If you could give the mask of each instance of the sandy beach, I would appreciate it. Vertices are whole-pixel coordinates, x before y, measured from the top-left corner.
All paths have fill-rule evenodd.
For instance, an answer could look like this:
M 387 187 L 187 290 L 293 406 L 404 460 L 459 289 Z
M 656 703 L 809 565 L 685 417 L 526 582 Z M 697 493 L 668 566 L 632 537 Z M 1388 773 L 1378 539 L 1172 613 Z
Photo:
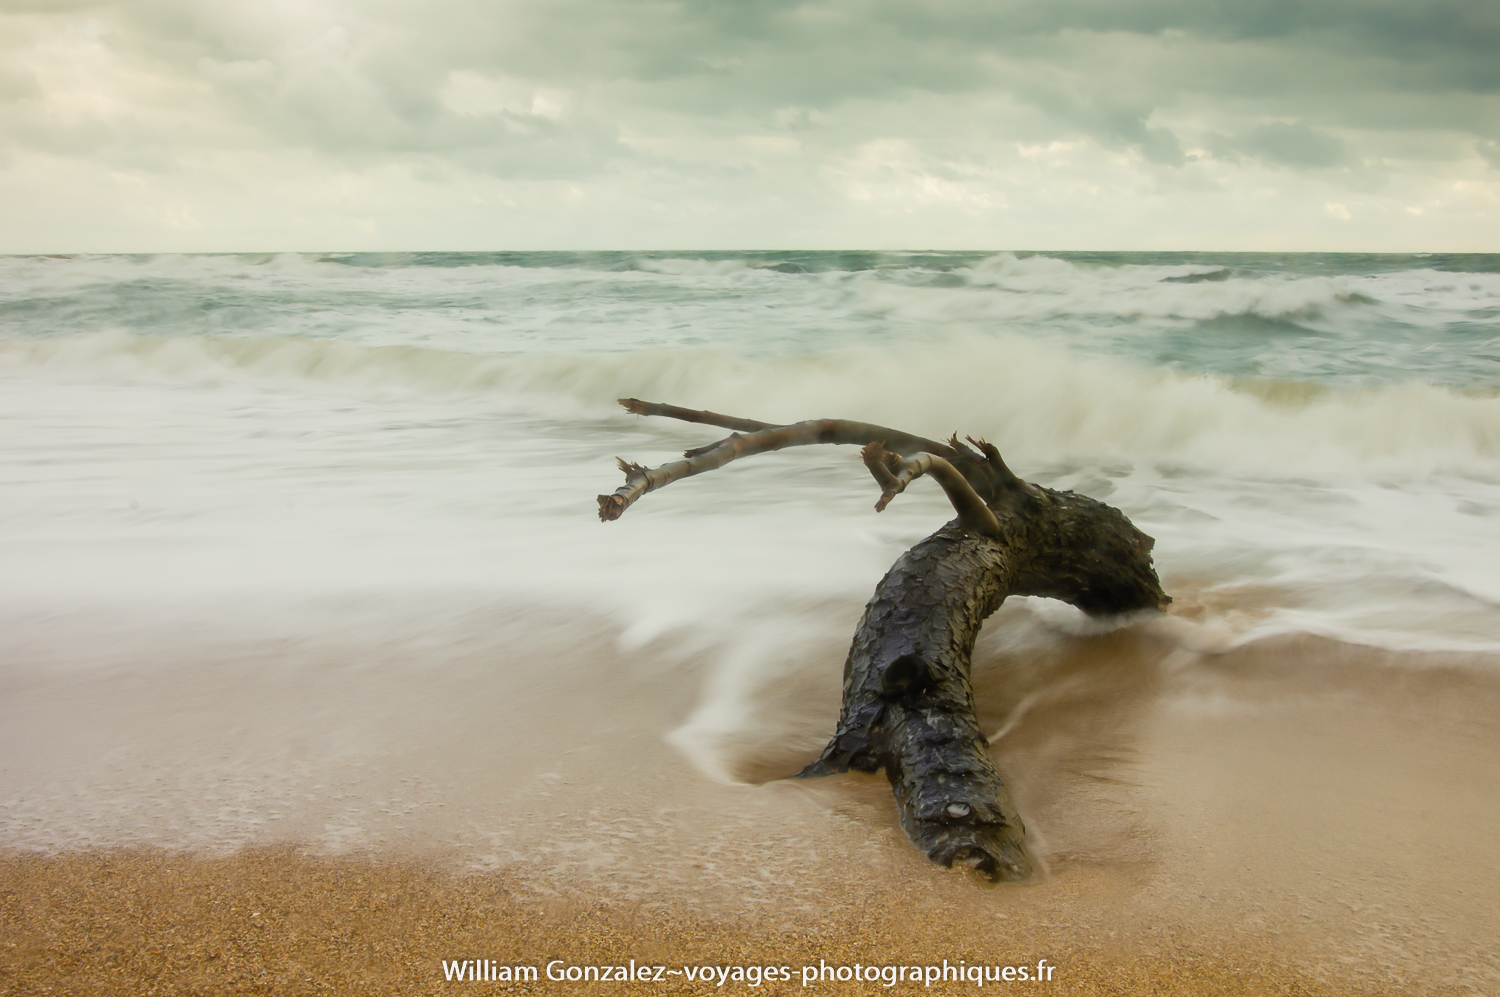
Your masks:
M 316 642 L 199 634 L 175 642 L 183 667 L 209 662 L 296 648 L 298 667 L 271 668 L 226 711 L 154 715 L 147 706 L 182 677 L 170 659 L 139 668 L 142 647 L 118 640 L 106 679 L 82 687 L 46 668 L 6 690 L 10 790 L 0 903 L 4 994 L 576 992 L 705 993 L 721 989 L 667 970 L 783 965 L 793 979 L 723 980 L 723 989 L 800 992 L 804 966 L 1055 966 L 1052 981 L 988 983 L 1011 992 L 1089 994 L 1481 994 L 1494 991 L 1500 870 L 1489 833 L 1500 816 L 1500 685 L 1484 658 L 1381 652 L 1302 637 L 1212 655 L 1189 652 L 1169 638 L 1195 608 L 1183 598 L 1174 617 L 1038 648 L 1026 645 L 1024 617 L 1008 606 L 980 640 L 975 683 L 988 727 L 1002 727 L 996 758 L 1014 790 L 1042 871 L 1032 884 L 991 886 L 929 864 L 902 836 L 882 777 L 851 776 L 806 783 L 782 779 L 811 749 L 777 733 L 837 701 L 832 679 L 806 687 L 769 683 L 749 698 L 771 735 L 757 740 L 741 729 L 718 751 L 724 767 L 764 784 L 710 779 L 660 736 L 690 714 L 705 677 L 661 641 L 624 654 L 605 632 L 581 641 L 578 624 L 531 617 L 538 667 L 488 679 L 491 693 L 425 712 L 411 682 L 431 619 L 402 638 L 399 620 L 361 640 L 347 619 Z M 276 729 L 277 704 L 325 697 L 348 722 L 334 740 L 346 747 L 359 730 L 387 746 L 376 773 L 308 762 L 320 749 L 304 743 L 303 776 L 286 760 L 236 777 L 278 792 L 250 805 L 266 818 L 255 832 L 220 838 L 189 802 L 214 798 L 197 779 L 224 781 L 241 733 L 291 744 L 296 732 Z M 649 964 L 666 967 L 659 982 L 449 982 L 444 959 L 529 967 Z M 104 785 L 129 786 L 150 753 L 159 790 L 132 816 L 109 814 L 114 835 L 135 824 L 139 842 L 106 847 L 85 837 Z M 81 619 L 60 619 L 49 637 L 27 644 L 33 658 L 102 650 Z M 25 786 L 16 760 L 39 738 L 80 747 L 82 754 L 50 753 L 52 768 Z M 569 670 L 593 655 L 614 657 L 584 698 Z M 826 980 L 807 988 L 835 992 L 884 989 L 884 982 Z M 178 848 L 152 844 L 151 820 L 173 828 Z M 350 668 L 376 653 L 386 662 L 352 684 Z M 400 724 L 374 710 L 375 702 L 405 702 Z M 475 638 L 467 653 L 478 663 L 501 650 Z M 109 759 L 91 788 L 83 756 Z M 526 717 L 532 743 L 516 744 L 506 734 Z M 809 652 L 836 670 L 833 642 Z M 191 764 L 192 746 L 217 764 L 200 772 Z M 141 645 L 169 646 L 150 630 L 135 634 Z M 573 658 L 541 653 L 566 638 Z M 931 985 L 944 993 L 977 986 L 948 980 Z M 46 796 L 44 781 L 64 777 L 65 791 Z M 42 637 L 36 618 L 10 632 Z M 88 741 L 107 729 L 115 751 Z
M 453 877 L 411 864 L 310 858 L 291 851 L 253 851 L 217 859 L 134 852 L 75 854 L 46 859 L 8 857 L 0 865 L 6 939 L 0 992 L 19 994 L 319 994 L 551 993 L 880 992 L 882 981 L 802 984 L 803 967 L 844 966 L 1011 965 L 1045 960 L 1057 968 L 1051 983 L 988 983 L 1006 993 L 1255 995 L 1264 994 L 1383 994 L 1410 985 L 1383 973 L 1348 972 L 1320 963 L 1281 931 L 1222 938 L 1131 922 L 1125 915 L 1134 882 L 1106 873 L 1082 873 L 1046 887 L 976 895 L 973 884 L 940 880 L 928 888 L 876 889 L 861 883 L 828 898 L 822 913 L 758 911 L 727 914 L 683 904 L 597 904 L 564 890 L 554 894 L 503 875 Z M 786 966 L 793 979 L 718 985 L 686 982 L 681 975 L 622 984 L 547 982 L 571 967 L 631 964 L 682 967 Z M 444 982 L 442 961 L 472 958 L 537 968 L 537 983 Z M 974 984 L 937 981 L 930 990 L 984 992 Z M 899 991 L 923 990 L 922 983 L 897 982 Z M 1466 992 L 1437 985 L 1419 992 Z

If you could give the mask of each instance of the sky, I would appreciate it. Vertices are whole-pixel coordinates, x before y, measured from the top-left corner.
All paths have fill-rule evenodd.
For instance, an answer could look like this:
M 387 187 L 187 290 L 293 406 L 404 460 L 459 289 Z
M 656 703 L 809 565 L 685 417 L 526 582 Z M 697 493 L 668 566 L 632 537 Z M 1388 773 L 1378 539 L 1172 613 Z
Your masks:
M 818 249 L 1500 251 L 1500 1 L 1486 0 L 296 0 L 0 0 L 0 253 L 572 249 Z

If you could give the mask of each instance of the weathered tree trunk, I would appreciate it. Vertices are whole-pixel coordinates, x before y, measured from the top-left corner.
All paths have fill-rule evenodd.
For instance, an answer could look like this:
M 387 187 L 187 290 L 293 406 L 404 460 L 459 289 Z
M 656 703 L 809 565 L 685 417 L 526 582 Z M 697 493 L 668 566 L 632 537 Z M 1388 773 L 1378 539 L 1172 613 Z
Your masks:
M 859 624 L 845 665 L 842 710 L 836 733 L 823 752 L 799 777 L 884 769 L 893 787 L 904 830 L 935 863 L 968 865 L 995 878 L 1022 879 L 1031 871 L 1024 847 L 1024 828 L 994 765 L 988 740 L 977 724 L 969 661 L 982 623 L 1010 594 L 1056 597 L 1094 615 L 1164 608 L 1170 601 L 1161 588 L 1149 554 L 1154 542 L 1114 508 L 1084 496 L 1030 485 L 1011 473 L 994 447 L 982 441 L 940 443 L 870 424 L 825 419 L 781 426 L 622 398 L 626 409 L 739 430 L 719 443 L 686 452 L 685 459 L 652 470 L 620 461 L 628 482 L 612 495 L 599 496 L 601 520 L 614 520 L 644 493 L 750 454 L 812 443 L 859 444 L 867 467 L 883 489 L 878 511 L 919 475 L 932 475 L 944 489 L 960 516 L 906 552 L 882 579 Z

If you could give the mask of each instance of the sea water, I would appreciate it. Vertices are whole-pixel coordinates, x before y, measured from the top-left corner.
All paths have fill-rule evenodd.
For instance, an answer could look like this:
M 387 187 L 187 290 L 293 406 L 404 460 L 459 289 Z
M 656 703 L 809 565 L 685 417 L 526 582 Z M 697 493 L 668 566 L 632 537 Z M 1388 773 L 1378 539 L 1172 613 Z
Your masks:
M 1158 540 L 1155 557 L 1169 591 L 1214 594 L 1219 633 L 1238 641 L 1290 629 L 1397 647 L 1500 648 L 1500 257 L 1273 255 L 870 253 L 561 254 L 556 253 L 15 258 L 0 260 L 0 539 L 7 599 L 108 597 L 218 589 L 336 591 L 367 586 L 474 586 L 591 603 L 642 626 L 798 595 L 860 596 L 900 550 L 947 518 L 939 490 L 917 488 L 882 516 L 853 447 L 766 455 L 652 495 L 615 525 L 595 521 L 594 496 L 620 484 L 613 457 L 653 464 L 723 435 L 710 428 L 626 415 L 615 399 L 631 396 L 776 422 L 844 416 L 941 439 L 954 432 L 991 439 L 1023 477 L 1115 503 Z
M 595 497 L 622 484 L 615 457 L 654 466 L 725 434 L 719 429 L 627 414 L 616 399 L 634 397 L 778 423 L 821 417 L 860 419 L 932 438 L 969 435 L 994 442 L 1021 477 L 1113 503 L 1147 533 L 1174 613 L 1159 621 L 1094 621 L 1047 599 L 1012 600 L 991 638 L 1033 651 L 1144 625 L 1165 654 L 1211 655 L 1298 635 L 1387 651 L 1496 654 L 1500 636 L 1500 256 L 1302 254 L 632 253 L 620 252 L 9 257 L 0 260 L 0 596 L 5 762 L 0 829 L 11 846 L 241 844 L 295 837 L 338 848 L 439 831 L 481 865 L 529 853 L 502 829 L 561 819 L 541 806 L 551 784 L 625 765 L 610 747 L 672 744 L 659 764 L 677 778 L 759 783 L 792 774 L 833 728 L 842 656 L 864 600 L 900 552 L 952 516 L 939 489 L 920 482 L 877 515 L 877 490 L 852 447 L 812 447 L 756 457 L 647 495 L 617 523 L 598 522 Z M 506 806 L 428 825 L 417 817 L 483 798 Z M 590 744 L 575 770 L 548 758 Z

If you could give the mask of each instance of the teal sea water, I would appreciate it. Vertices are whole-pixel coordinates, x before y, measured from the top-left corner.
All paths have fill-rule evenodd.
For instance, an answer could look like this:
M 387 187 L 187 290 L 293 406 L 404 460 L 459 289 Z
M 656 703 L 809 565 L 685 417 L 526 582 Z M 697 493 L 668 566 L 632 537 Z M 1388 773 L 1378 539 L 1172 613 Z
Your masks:
M 671 742 L 705 771 L 725 779 L 744 771 L 740 748 L 767 727 L 759 692 L 805 680 L 834 697 L 783 742 L 814 751 L 834 708 L 842 653 L 862 604 L 899 552 L 952 516 L 937 487 L 912 489 L 876 515 L 876 493 L 853 448 L 807 448 L 746 461 L 676 484 L 601 525 L 594 498 L 620 484 L 614 457 L 655 465 L 717 437 L 713 429 L 627 415 L 614 401 L 627 395 L 770 421 L 845 416 L 944 439 L 951 432 L 988 438 L 1022 476 L 1122 507 L 1156 542 L 1156 562 L 1177 612 L 1147 625 L 1154 638 L 1194 655 L 1215 656 L 1273 638 L 1321 637 L 1347 646 L 1481 655 L 1500 651 L 1500 255 L 755 253 L 300 254 L 0 258 L 0 610 L 7 621 L 8 689 L 67 688 L 76 677 L 132 674 L 160 653 L 179 662 L 171 688 L 131 686 L 143 717 L 165 700 L 198 717 L 201 703 L 250 695 L 245 675 L 300 675 L 302 706 L 247 725 L 225 759 L 276 729 L 275 745 L 298 744 L 327 727 L 328 745 L 360 742 L 353 717 L 387 717 L 391 700 L 355 690 L 380 688 L 382 635 L 400 618 L 413 660 L 427 662 L 402 702 L 425 703 L 434 716 L 473 696 L 472 668 L 447 665 L 470 644 L 530 648 L 491 665 L 567 660 L 570 689 L 618 674 L 597 648 L 696 664 Z M 162 791 L 89 760 L 13 773 L 12 841 L 114 841 L 124 827 L 151 827 L 149 840 L 254 841 L 275 786 L 304 786 L 312 769 L 172 758 L 180 785 L 240 787 L 211 806 L 182 789 L 172 819 L 141 816 Z M 1004 611 L 1004 629 L 1039 648 L 1110 630 L 1048 600 L 1018 600 Z M 312 649 L 330 633 L 359 636 L 358 678 L 329 699 Z M 208 626 L 262 649 L 246 658 L 184 651 Z M 537 621 L 568 620 L 568 638 L 537 649 Z M 324 841 L 362 840 L 330 816 L 310 833 Z M 125 720 L 87 713 L 98 732 Z M 337 624 L 306 622 L 335 606 Z
M 1415 380 L 1457 387 L 1495 384 L 1499 255 L 1103 253 L 1028 254 L 817 252 L 775 253 L 564 253 L 548 252 L 6 258 L 0 265 L 0 330 L 6 338 L 47 338 L 113 331 L 160 337 L 247 336 L 328 340 L 364 345 L 423 345 L 477 355 L 596 354 L 648 349 L 711 351 L 761 358 L 940 342 L 957 334 L 1021 334 L 1132 365 L 1233 376 L 1287 377 L 1340 385 Z

